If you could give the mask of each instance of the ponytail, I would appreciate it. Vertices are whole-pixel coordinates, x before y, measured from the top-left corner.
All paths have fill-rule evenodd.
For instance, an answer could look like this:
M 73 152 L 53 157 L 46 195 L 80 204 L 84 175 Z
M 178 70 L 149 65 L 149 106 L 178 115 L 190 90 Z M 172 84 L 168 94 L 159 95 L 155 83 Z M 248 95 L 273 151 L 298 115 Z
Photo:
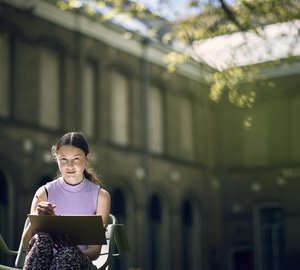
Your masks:
M 84 169 L 84 172 L 83 173 L 85 177 L 86 178 L 93 183 L 99 185 L 101 187 L 103 187 L 102 182 L 97 176 L 93 168 L 89 167 L 87 167 L 88 168 Z

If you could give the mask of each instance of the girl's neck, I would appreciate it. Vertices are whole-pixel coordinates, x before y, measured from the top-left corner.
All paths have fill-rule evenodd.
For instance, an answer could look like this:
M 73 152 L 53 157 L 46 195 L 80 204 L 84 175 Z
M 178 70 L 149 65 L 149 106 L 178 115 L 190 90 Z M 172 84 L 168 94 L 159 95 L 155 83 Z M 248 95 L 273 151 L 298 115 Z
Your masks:
M 75 186 L 81 184 L 84 180 L 84 176 L 83 179 L 77 182 L 71 182 L 73 183 L 66 181 L 63 177 L 64 182 L 69 185 L 71 186 Z

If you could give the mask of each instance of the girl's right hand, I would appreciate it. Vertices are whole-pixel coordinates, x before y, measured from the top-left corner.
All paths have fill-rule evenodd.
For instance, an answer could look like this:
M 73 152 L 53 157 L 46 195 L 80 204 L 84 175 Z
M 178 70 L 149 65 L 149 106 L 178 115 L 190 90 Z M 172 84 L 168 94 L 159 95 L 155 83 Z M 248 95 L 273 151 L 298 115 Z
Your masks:
M 54 205 L 46 201 L 41 201 L 43 202 L 39 202 L 37 205 L 36 211 L 38 215 L 55 215 L 55 211 L 56 205 Z

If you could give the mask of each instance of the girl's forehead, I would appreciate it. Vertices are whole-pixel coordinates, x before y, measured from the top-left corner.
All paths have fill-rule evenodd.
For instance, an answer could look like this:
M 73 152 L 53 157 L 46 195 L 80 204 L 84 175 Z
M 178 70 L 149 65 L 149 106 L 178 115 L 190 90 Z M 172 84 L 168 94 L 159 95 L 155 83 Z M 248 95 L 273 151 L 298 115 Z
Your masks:
M 73 155 L 80 155 L 84 154 L 83 150 L 82 150 L 79 148 L 73 146 L 67 145 L 63 146 L 62 146 L 57 150 L 57 154 L 60 155 L 66 155 L 64 154 Z

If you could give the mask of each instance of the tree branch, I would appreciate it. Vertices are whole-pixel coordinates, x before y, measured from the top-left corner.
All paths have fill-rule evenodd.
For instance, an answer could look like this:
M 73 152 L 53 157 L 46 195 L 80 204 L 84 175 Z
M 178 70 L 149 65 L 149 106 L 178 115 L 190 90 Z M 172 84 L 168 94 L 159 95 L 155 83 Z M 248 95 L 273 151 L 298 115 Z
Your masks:
M 221 6 L 223 10 L 228 17 L 228 19 L 232 21 L 241 31 L 245 31 L 247 30 L 244 26 L 239 23 L 235 15 L 235 14 L 230 8 L 224 0 L 219 0 L 219 1 L 221 4 Z

